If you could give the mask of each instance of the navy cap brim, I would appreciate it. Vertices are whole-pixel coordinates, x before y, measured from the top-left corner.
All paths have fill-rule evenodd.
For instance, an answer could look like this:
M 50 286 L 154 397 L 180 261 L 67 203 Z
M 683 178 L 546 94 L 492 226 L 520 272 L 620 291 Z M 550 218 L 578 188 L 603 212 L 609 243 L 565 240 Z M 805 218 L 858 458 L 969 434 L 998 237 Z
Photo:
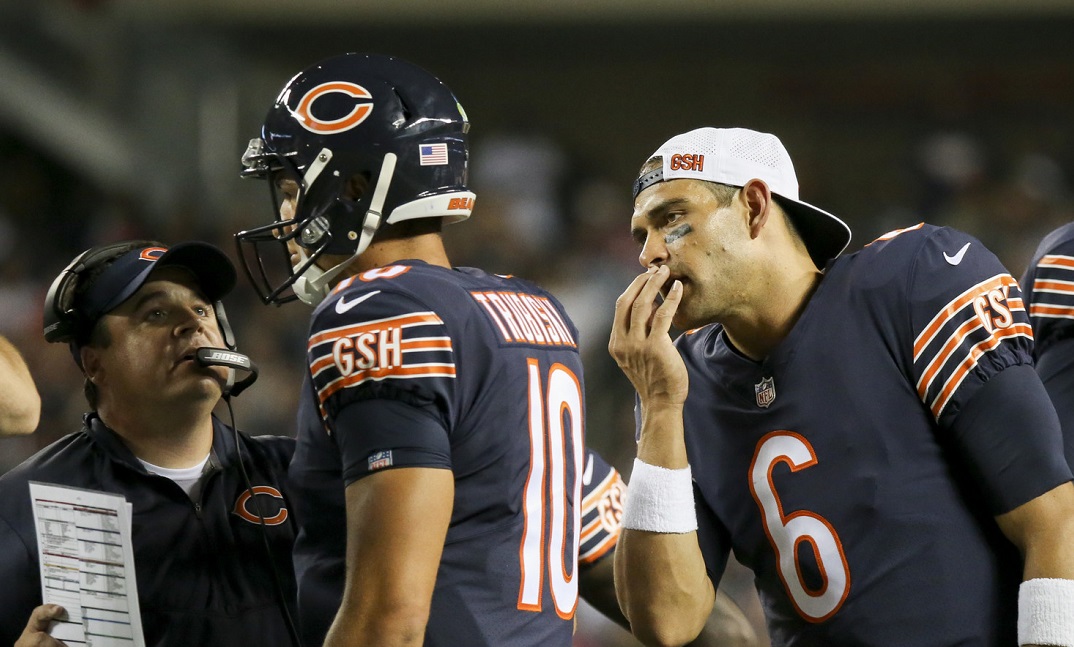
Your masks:
M 234 289 L 237 278 L 234 266 L 228 257 L 220 250 L 211 244 L 195 241 L 177 244 L 161 252 L 161 248 L 135 249 L 120 257 L 102 272 L 77 305 L 92 323 L 130 298 L 146 282 L 153 271 L 165 267 L 182 267 L 192 274 L 202 293 L 209 301 L 217 301 Z

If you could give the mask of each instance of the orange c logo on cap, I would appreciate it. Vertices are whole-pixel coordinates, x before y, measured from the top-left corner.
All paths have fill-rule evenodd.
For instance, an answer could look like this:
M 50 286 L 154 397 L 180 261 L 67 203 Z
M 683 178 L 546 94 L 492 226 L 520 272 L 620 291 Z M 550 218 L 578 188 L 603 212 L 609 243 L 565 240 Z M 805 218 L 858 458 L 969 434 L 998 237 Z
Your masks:
M 165 247 L 149 247 L 144 249 L 140 252 L 139 259 L 154 262 L 158 260 L 167 250 Z
M 353 83 L 341 81 L 334 81 L 321 84 L 313 88 L 303 96 L 294 112 L 299 122 L 305 129 L 318 134 L 338 134 L 354 128 L 368 117 L 373 108 L 373 103 L 357 101 L 349 114 L 341 118 L 327 121 L 314 117 L 311 112 L 312 105 L 318 99 L 328 94 L 335 93 L 345 94 L 357 100 L 370 100 L 374 97 L 363 87 Z

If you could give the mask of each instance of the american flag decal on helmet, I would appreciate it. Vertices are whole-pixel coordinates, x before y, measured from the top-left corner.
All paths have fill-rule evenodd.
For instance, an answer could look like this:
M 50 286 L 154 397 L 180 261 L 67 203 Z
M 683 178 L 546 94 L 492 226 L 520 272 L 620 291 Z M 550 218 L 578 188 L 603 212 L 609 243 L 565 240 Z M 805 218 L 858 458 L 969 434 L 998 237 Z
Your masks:
M 446 143 L 438 143 L 436 144 L 423 144 L 419 146 L 420 166 L 444 165 L 448 164 L 448 151 Z

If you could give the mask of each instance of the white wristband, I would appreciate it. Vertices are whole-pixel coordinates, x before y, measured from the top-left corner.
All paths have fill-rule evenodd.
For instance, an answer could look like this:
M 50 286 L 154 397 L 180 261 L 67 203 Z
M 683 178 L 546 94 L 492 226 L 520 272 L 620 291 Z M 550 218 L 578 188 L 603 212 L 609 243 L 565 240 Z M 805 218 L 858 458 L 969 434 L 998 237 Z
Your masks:
M 1017 633 L 1019 645 L 1045 645 L 1067 647 L 1074 647 L 1074 580 L 1046 578 L 1036 578 L 1022 582 L 1019 589 Z
M 623 528 L 663 533 L 688 533 L 698 529 L 690 468 L 670 469 L 648 464 L 636 458 L 628 485 L 621 523 Z

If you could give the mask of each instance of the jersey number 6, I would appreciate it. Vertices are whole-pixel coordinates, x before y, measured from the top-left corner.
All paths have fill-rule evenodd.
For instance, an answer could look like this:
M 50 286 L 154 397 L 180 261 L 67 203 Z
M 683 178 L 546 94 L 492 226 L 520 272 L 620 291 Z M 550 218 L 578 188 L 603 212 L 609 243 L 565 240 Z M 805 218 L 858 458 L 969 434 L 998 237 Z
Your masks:
M 525 523 L 520 549 L 521 580 L 517 607 L 521 610 L 539 612 L 542 606 L 543 577 L 547 568 L 553 601 L 557 614 L 564 619 L 572 618 L 578 601 L 578 555 L 583 447 L 583 409 L 580 383 L 574 373 L 563 364 L 554 364 L 549 370 L 547 378 L 547 400 L 543 393 L 541 371 L 537 359 L 528 359 L 528 403 L 531 458 L 524 494 Z M 573 470 L 567 470 L 568 455 L 573 461 Z M 570 551 L 570 568 L 568 572 L 565 554 Z M 546 526 L 548 530 L 547 545 L 544 536 Z M 568 473 L 574 476 L 568 483 Z M 550 508 L 545 510 L 546 500 Z
M 774 431 L 763 437 L 759 443 L 750 470 L 750 490 L 762 513 L 765 532 L 776 553 L 780 577 L 799 615 L 811 622 L 822 622 L 837 612 L 845 600 L 850 588 L 850 573 L 838 534 L 825 518 L 812 512 L 802 510 L 786 515 L 772 481 L 772 471 L 779 462 L 787 463 L 793 473 L 817 464 L 817 460 L 811 444 L 801 435 L 787 431 Z M 803 581 L 801 565 L 799 561 L 799 549 L 802 542 L 807 542 L 815 557 L 821 581 L 819 587 L 811 588 Z

